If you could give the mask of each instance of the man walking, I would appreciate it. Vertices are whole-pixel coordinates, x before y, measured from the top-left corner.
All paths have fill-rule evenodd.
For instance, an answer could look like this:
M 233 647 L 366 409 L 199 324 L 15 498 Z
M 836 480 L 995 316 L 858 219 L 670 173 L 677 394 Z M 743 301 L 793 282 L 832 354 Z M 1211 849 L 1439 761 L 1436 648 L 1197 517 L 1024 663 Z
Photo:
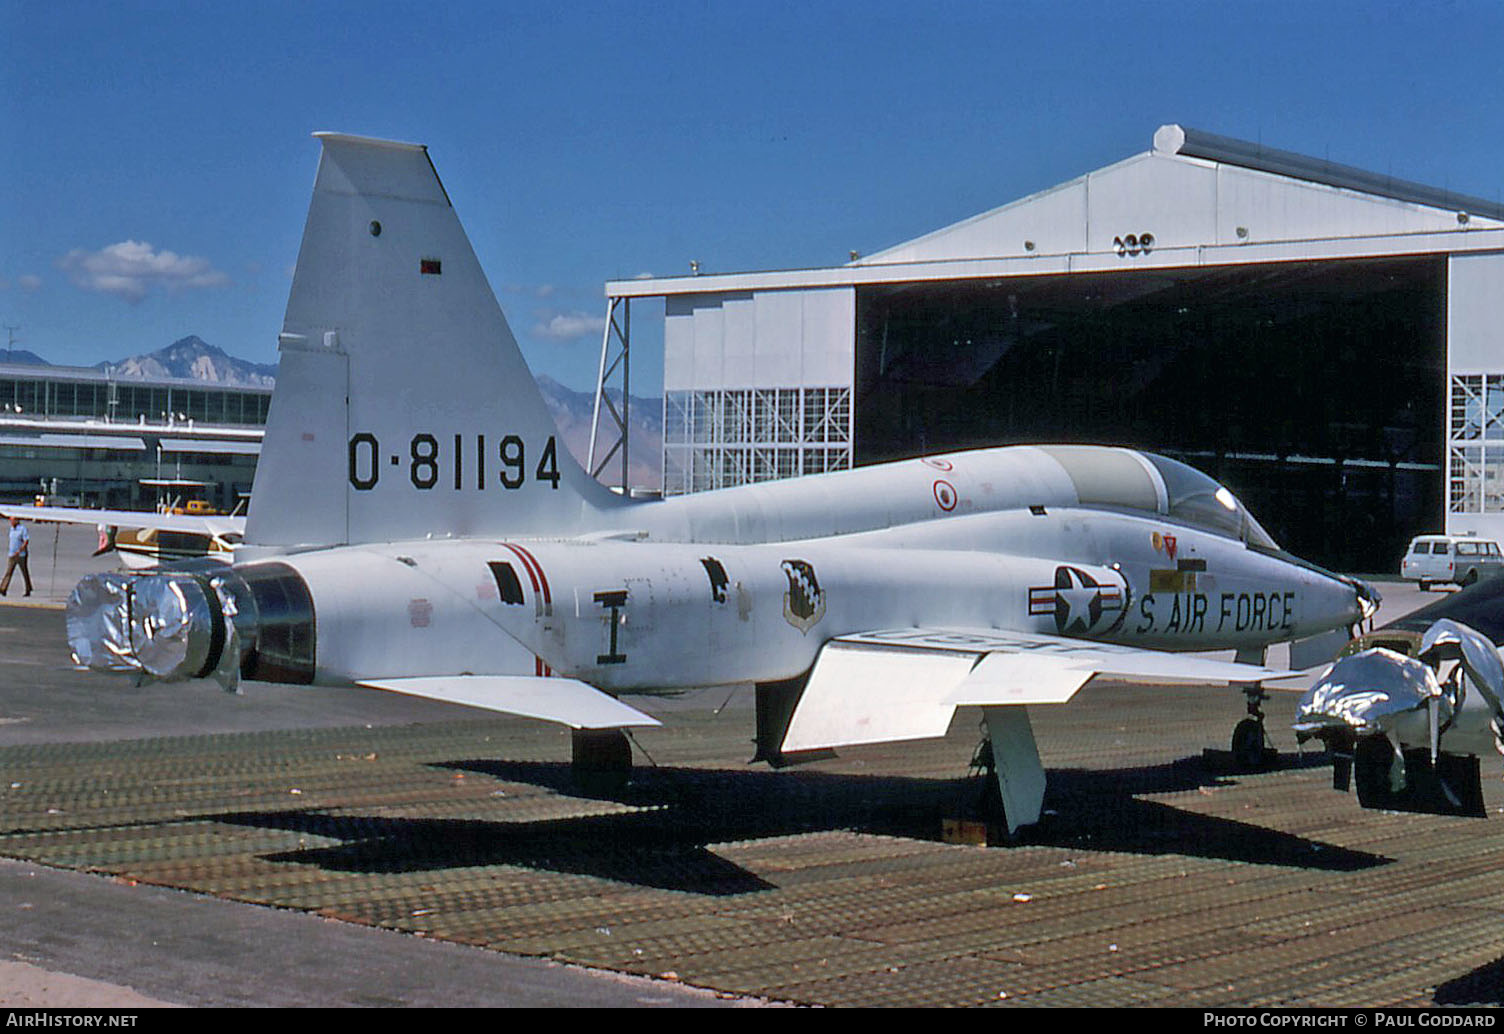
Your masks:
M 21 522 L 19 517 L 12 515 L 9 519 L 10 524 L 7 568 L 3 578 L 0 582 L 0 596 L 7 595 L 10 582 L 15 569 L 19 567 L 25 582 L 25 596 L 31 596 L 33 587 L 28 565 L 29 535 L 27 528 Z

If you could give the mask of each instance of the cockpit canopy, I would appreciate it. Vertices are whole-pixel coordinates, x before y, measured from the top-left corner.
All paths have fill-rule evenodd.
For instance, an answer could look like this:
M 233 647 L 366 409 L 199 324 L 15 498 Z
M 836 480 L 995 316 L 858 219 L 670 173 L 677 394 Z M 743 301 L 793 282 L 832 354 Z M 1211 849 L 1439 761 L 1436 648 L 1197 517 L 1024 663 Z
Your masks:
M 1144 453 L 1143 457 L 1155 467 L 1165 484 L 1168 505 L 1167 512 L 1170 517 L 1188 524 L 1237 538 L 1250 545 L 1270 550 L 1278 550 L 1278 545 L 1231 491 L 1203 473 L 1181 462 L 1154 454 Z
M 1174 521 L 1244 542 L 1251 547 L 1274 551 L 1280 548 L 1230 490 L 1191 466 L 1163 456 L 1126 449 L 1089 446 L 1047 446 L 1042 448 L 1064 468 L 1075 486 L 1081 505 L 1113 507 L 1162 515 Z

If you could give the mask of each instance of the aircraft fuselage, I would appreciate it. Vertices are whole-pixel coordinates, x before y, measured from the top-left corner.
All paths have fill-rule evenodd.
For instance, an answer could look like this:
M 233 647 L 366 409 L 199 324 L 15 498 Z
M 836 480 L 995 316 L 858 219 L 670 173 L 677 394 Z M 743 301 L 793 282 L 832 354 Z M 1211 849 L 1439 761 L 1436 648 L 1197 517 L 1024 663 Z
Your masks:
M 407 672 L 561 674 L 613 692 L 642 692 L 793 677 L 808 669 L 828 638 L 867 630 L 921 627 L 1002 629 L 1173 650 L 1255 647 L 1317 633 L 1360 618 L 1351 584 L 1204 532 L 1175 527 L 1175 560 L 1162 545 L 1170 525 L 1128 515 L 1070 509 L 1040 514 L 1005 512 L 899 529 L 851 540 L 819 539 L 750 546 L 581 540 L 441 541 L 354 547 L 279 558 L 309 586 L 316 632 L 316 682 L 353 682 Z
M 1132 450 L 1022 446 L 932 457 L 588 513 L 587 528 L 572 535 L 427 539 L 296 551 L 242 550 L 233 568 L 258 586 L 240 612 L 280 631 L 243 628 L 241 646 L 260 641 L 246 676 L 344 684 L 411 673 L 567 675 L 609 692 L 673 691 L 692 686 L 783 680 L 809 670 L 825 641 L 850 633 L 903 628 L 1006 630 L 1176 651 L 1261 647 L 1357 623 L 1363 614 L 1357 585 L 1251 541 L 1263 534 L 1224 488 L 1182 464 Z M 90 656 L 129 654 L 141 641 L 158 645 L 181 633 L 183 650 L 147 664 L 154 675 L 181 678 L 215 669 L 222 650 L 207 603 L 166 618 Z M 128 608 L 141 623 L 154 611 L 137 600 Z M 1187 497 L 1206 506 L 1176 506 Z

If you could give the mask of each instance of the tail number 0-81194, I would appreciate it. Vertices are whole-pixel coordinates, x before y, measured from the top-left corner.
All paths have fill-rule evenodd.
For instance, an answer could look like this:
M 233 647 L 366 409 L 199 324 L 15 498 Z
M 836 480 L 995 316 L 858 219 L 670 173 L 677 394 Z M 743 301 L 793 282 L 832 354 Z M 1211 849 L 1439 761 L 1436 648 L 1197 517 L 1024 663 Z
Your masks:
M 416 490 L 431 490 L 443 483 L 459 491 L 471 485 L 482 492 L 496 484 L 507 491 L 521 488 L 529 478 L 528 449 L 523 437 L 508 434 L 488 448 L 486 434 L 452 434 L 452 446 L 431 433 L 416 433 L 408 440 L 404 454 L 393 451 L 387 455 L 387 466 L 406 469 L 407 479 Z M 376 487 L 380 479 L 383 455 L 377 436 L 368 432 L 353 434 L 348 443 L 348 480 L 356 490 L 367 491 Z M 532 481 L 548 483 L 555 491 L 559 485 L 556 438 L 549 435 L 531 472 Z M 488 469 L 494 471 L 488 480 Z

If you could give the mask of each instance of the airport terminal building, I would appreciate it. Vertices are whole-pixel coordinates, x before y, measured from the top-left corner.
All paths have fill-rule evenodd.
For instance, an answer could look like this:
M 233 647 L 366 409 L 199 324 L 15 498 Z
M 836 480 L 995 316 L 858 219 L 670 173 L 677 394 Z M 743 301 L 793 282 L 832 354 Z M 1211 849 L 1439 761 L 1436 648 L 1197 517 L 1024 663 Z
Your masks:
M 138 379 L 118 377 L 98 369 L 26 364 L 0 364 L 0 502 L 31 502 L 40 494 L 57 504 L 151 511 L 160 498 L 185 495 L 206 500 L 226 512 L 249 494 L 271 395 L 271 388 L 226 385 L 179 378 Z
M 1392 571 L 1409 535 L 1438 529 L 1504 536 L 1504 205 L 1168 124 L 1154 133 L 1152 149 L 1066 183 L 839 267 L 610 282 L 602 370 L 612 342 L 626 351 L 631 299 L 662 298 L 664 306 L 664 492 L 677 494 L 975 446 L 1044 441 L 1124 444 L 1180 457 L 1230 485 L 1287 548 L 1346 570 Z

